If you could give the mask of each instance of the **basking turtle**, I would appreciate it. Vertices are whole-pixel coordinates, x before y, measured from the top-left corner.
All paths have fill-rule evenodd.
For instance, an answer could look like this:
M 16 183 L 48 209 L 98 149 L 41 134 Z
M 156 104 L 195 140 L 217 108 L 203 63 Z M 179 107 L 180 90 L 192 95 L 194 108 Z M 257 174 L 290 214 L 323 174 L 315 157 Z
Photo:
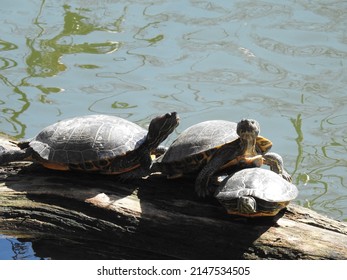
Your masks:
M 269 165 L 271 169 L 289 179 L 291 177 L 283 170 L 283 162 L 279 162 L 276 154 L 272 153 L 268 157 L 266 154 L 272 146 L 271 141 L 259 135 L 260 128 L 257 121 L 250 119 L 243 119 L 238 123 L 221 120 L 212 120 L 199 123 L 192 126 L 183 131 L 175 141 L 170 146 L 166 153 L 155 161 L 152 168 L 152 172 L 160 172 L 164 174 L 169 178 L 175 178 L 190 174 L 198 174 L 195 183 L 195 189 L 198 195 L 203 197 L 209 194 L 209 185 L 210 179 L 216 172 L 237 166 L 242 168 L 245 167 L 261 166 L 263 163 Z
M 229 214 L 251 217 L 268 216 L 275 216 L 279 211 L 287 206 L 289 202 L 297 197 L 298 193 L 297 187 L 291 183 L 285 180 L 280 176 L 272 171 L 260 168 L 248 168 L 237 172 L 234 174 L 225 178 L 221 183 L 215 193 L 216 198 L 226 209 Z
M 160 154 L 162 149 L 157 147 L 175 128 L 178 124 L 179 120 L 177 114 L 173 112 L 154 118 L 151 122 L 147 131 L 136 124 L 121 118 L 113 116 L 101 115 L 90 115 L 63 120 L 45 128 L 33 138 L 27 141 L 18 143 L 21 150 L 6 151 L 0 148 L 0 165 L 12 161 L 28 160 L 38 162 L 47 168 L 58 170 L 79 170 L 87 172 L 94 172 L 106 174 L 119 174 L 125 178 L 132 177 L 138 178 L 143 176 L 148 175 L 150 167 L 152 163 L 151 154 Z

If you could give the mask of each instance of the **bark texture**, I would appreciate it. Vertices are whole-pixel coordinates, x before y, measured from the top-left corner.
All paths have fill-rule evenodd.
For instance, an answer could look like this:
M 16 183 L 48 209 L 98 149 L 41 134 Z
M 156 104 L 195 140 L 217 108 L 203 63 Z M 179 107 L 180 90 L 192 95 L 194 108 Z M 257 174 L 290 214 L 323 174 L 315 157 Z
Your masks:
M 33 242 L 33 248 L 39 256 L 57 259 L 283 259 L 347 259 L 347 225 L 321 215 L 311 210 L 292 204 L 274 218 L 265 218 L 248 219 L 229 216 L 214 198 L 200 199 L 195 196 L 192 182 L 188 180 L 175 180 L 169 181 L 159 176 L 154 176 L 148 179 L 124 183 L 117 181 L 115 177 L 89 174 L 50 171 L 36 165 L 21 162 L 0 167 L 0 233 L 11 235 Z

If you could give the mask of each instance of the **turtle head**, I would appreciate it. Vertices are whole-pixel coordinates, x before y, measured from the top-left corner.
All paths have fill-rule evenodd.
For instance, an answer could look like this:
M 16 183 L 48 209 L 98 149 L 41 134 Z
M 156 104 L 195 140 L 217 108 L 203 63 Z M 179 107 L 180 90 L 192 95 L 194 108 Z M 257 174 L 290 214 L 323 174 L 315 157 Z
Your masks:
M 254 197 L 248 196 L 242 196 L 238 198 L 238 202 L 237 207 L 238 205 L 238 211 L 243 214 L 252 214 L 256 212 L 256 201 Z
M 255 156 L 258 154 L 256 148 L 257 137 L 258 137 L 260 130 L 259 123 L 256 121 L 252 119 L 242 119 L 242 120 L 238 122 L 236 131 L 240 138 L 241 147 L 240 147 L 244 156 L 250 157 L 250 158 Z M 251 162 L 255 163 L 255 161 L 251 160 Z
M 227 191 L 220 186 L 217 190 L 214 195 L 215 197 L 219 202 L 226 210 L 228 214 L 246 216 L 250 216 L 255 215 L 253 214 L 257 212 L 257 203 L 254 197 L 245 195 L 236 197 L 235 192 L 231 191 Z
M 260 128 L 259 124 L 256 120 L 250 119 L 243 119 L 237 123 L 237 134 L 238 134 L 240 138 L 247 139 L 251 138 L 254 139 L 258 136 L 260 132 Z
M 169 136 L 178 125 L 179 123 L 179 118 L 176 112 L 170 112 L 172 113 L 167 113 L 163 115 L 155 117 L 151 122 L 149 126 L 147 138 L 147 143 L 151 150 L 157 148 L 157 146 Z
M 293 181 L 292 180 L 291 176 L 284 168 L 284 164 L 283 159 L 279 154 L 272 152 L 271 153 L 267 153 L 263 156 L 264 160 L 264 164 L 270 166 L 270 170 L 280 175 L 286 180 L 289 182 Z

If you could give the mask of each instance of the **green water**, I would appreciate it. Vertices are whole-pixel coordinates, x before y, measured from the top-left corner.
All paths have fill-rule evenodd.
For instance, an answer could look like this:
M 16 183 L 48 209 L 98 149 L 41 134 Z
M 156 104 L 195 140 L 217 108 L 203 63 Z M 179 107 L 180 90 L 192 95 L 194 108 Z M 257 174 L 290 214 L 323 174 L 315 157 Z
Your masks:
M 273 150 L 282 154 L 287 167 L 300 191 L 297 203 L 339 220 L 347 221 L 347 163 L 346 158 L 347 136 L 347 31 L 347 1 L 341 1 L 207 1 L 189 0 L 115 1 L 86 1 L 2 0 L 0 10 L 0 132 L 19 138 L 34 136 L 40 129 L 63 118 L 93 113 L 111 114 L 126 118 L 145 127 L 153 116 L 168 111 L 178 111 L 182 123 L 168 140 L 167 145 L 185 128 L 198 122 L 211 119 L 223 119 L 237 121 L 245 116 L 260 121 L 262 134 L 274 142 Z

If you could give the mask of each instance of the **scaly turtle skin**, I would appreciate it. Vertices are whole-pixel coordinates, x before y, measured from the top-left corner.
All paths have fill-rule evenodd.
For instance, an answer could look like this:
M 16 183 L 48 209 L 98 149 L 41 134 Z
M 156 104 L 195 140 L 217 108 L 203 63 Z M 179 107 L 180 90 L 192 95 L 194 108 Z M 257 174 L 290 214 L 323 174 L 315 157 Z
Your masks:
M 0 151 L 0 164 L 8 163 L 12 161 L 29 160 L 38 162 L 47 168 L 58 170 L 78 170 L 88 172 L 94 172 L 106 174 L 121 174 L 124 178 L 131 177 L 137 178 L 148 175 L 150 167 L 152 163 L 151 154 L 158 154 L 162 153 L 161 148 L 157 147 L 177 126 L 179 122 L 178 115 L 174 112 L 153 118 L 149 126 L 148 132 L 136 124 L 124 119 L 115 116 L 99 115 L 91 115 L 73 118 L 64 120 L 44 128 L 37 136 L 25 142 L 17 143 L 21 150 L 17 151 Z
M 274 153 L 267 158 L 266 154 L 272 146 L 271 141 L 259 135 L 260 128 L 257 121 L 249 119 L 244 119 L 237 123 L 220 120 L 213 120 L 199 123 L 190 127 L 181 133 L 179 137 L 171 144 L 167 152 L 156 161 L 153 165 L 152 172 L 161 172 L 171 178 L 175 178 L 190 174 L 198 174 L 195 183 L 195 188 L 198 195 L 203 197 L 210 194 L 209 187 L 211 177 L 218 171 L 231 169 L 237 165 L 239 167 L 257 167 L 267 163 L 271 168 L 289 179 L 290 177 L 283 169 L 281 163 L 278 162 Z
M 289 202 L 297 197 L 298 193 L 297 187 L 291 183 L 287 181 L 277 174 L 269 170 L 258 168 L 248 168 L 237 172 L 234 174 L 225 178 L 216 191 L 215 194 L 216 199 L 223 205 L 229 214 L 251 217 L 270 216 L 275 216 L 279 211 L 287 206 Z

